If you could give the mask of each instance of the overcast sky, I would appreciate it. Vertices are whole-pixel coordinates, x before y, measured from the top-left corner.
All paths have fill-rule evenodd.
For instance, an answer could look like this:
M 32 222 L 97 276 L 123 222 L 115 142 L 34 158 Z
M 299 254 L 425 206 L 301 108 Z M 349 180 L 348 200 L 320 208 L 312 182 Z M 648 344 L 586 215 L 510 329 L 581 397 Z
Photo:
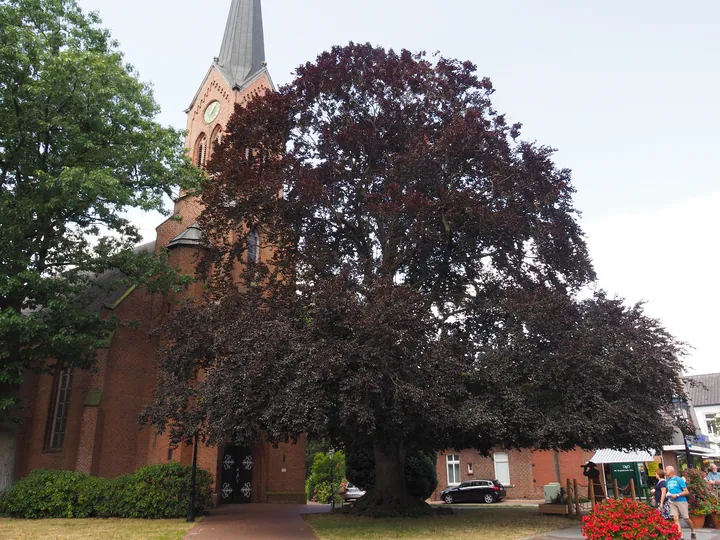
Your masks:
M 720 139 L 720 73 L 718 69 L 720 1 L 700 0 L 691 3 L 663 0 L 580 2 L 573 0 L 362 0 L 263 0 L 267 62 L 277 85 L 289 82 L 293 69 L 331 46 L 352 41 L 432 52 L 475 62 L 481 75 L 490 76 L 496 88 L 495 105 L 512 120 L 524 123 L 524 137 L 558 148 L 556 163 L 573 170 L 579 208 L 601 286 L 632 301 L 646 300 L 648 313 L 661 319 L 672 333 L 696 347 L 687 361 L 690 373 L 720 372 L 717 347 L 720 342 L 717 234 L 720 229 L 720 185 L 716 160 Z M 83 9 L 98 11 L 143 80 L 153 82 L 162 122 L 184 129 L 186 109 L 219 49 L 231 0 L 78 0 Z M 153 228 L 163 219 L 155 214 L 137 217 L 148 239 L 154 238 Z

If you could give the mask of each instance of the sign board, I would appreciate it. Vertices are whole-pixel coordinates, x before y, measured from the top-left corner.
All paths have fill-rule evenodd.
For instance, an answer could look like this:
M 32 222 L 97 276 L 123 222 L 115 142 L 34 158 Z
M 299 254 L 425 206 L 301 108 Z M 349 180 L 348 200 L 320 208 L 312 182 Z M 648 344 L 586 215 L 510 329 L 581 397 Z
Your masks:
M 642 463 L 614 463 L 610 465 L 612 478 L 617 480 L 620 490 L 625 493 L 629 493 L 630 479 L 634 480 L 636 492 L 641 494 L 641 488 L 647 485 L 647 477 L 645 474 L 645 465 Z
M 654 477 L 656 473 L 659 468 L 659 464 L 655 461 L 651 461 L 653 462 L 646 462 L 647 472 L 648 476 L 652 478 L 653 477 Z

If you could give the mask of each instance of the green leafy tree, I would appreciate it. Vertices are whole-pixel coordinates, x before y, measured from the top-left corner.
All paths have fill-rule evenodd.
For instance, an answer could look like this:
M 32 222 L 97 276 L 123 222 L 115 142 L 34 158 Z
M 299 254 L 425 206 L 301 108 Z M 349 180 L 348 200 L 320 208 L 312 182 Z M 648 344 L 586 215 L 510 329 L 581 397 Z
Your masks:
M 328 454 L 323 452 L 317 452 L 314 457 L 311 472 L 306 481 L 306 493 L 309 500 L 314 498 L 318 502 L 323 503 L 329 503 L 331 495 L 331 485 L 334 489 L 334 493 L 338 496 L 340 491 L 341 484 L 344 482 L 346 473 L 345 454 L 341 451 L 335 451 L 332 461 Z
M 184 155 L 181 132 L 159 125 L 154 119 L 159 110 L 148 85 L 139 81 L 137 73 L 123 61 L 123 55 L 95 13 L 82 13 L 75 0 L 0 0 L 0 294 L 0 418 L 17 404 L 16 390 L 26 369 L 42 369 L 47 358 L 54 358 L 64 365 L 91 366 L 94 348 L 101 344 L 116 322 L 82 309 L 89 299 L 84 297 L 93 276 L 111 270 L 121 270 L 129 282 L 150 285 L 150 290 L 165 290 L 178 282 L 179 276 L 168 268 L 163 256 L 132 252 L 141 237 L 124 215 L 129 208 L 164 211 L 163 198 L 171 194 L 172 186 L 192 187 L 200 176 Z

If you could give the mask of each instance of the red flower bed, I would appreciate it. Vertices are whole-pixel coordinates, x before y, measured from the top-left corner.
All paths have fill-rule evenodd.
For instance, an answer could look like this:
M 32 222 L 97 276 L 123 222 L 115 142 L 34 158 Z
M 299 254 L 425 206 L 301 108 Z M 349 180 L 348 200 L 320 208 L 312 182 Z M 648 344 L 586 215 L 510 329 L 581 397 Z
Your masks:
M 682 537 L 673 522 L 665 520 L 656 509 L 650 507 L 645 504 L 627 499 L 614 500 L 610 499 L 596 506 L 592 514 L 583 518 L 583 534 L 589 540 L 646 540 L 650 539 L 665 540 L 681 540 Z

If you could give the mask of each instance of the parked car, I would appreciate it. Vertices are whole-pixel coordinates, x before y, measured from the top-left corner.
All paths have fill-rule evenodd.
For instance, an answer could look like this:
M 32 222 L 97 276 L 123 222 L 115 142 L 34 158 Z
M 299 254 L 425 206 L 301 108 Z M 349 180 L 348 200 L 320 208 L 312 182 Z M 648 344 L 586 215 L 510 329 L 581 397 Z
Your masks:
M 475 502 L 492 503 L 500 501 L 507 496 L 505 489 L 501 483 L 496 480 L 474 480 L 465 482 L 457 486 L 447 488 L 440 493 L 440 497 L 445 503 L 450 504 L 465 502 Z
M 345 489 L 342 494 L 343 503 L 348 503 L 353 502 L 365 495 L 366 492 L 357 487 L 350 483 L 348 483 Z

